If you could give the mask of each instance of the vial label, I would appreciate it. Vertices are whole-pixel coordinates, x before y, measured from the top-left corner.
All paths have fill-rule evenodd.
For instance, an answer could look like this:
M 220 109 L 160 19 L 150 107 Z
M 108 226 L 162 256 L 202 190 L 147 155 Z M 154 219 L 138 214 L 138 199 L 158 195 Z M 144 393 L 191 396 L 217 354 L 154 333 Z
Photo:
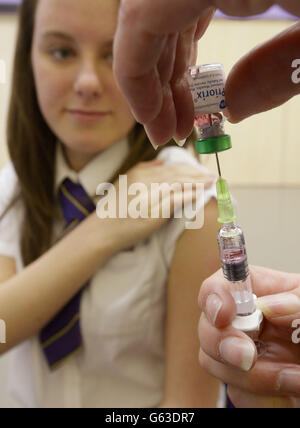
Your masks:
M 226 109 L 225 92 L 225 84 L 226 78 L 223 66 L 220 64 L 214 64 L 210 65 L 191 67 L 188 74 L 188 81 L 191 93 L 193 98 L 196 116 L 224 111 Z

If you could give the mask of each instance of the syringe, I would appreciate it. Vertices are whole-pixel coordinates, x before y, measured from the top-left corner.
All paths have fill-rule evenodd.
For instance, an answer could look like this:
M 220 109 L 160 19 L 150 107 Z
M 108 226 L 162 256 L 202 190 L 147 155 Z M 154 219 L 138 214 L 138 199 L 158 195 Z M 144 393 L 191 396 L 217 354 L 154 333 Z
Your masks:
M 219 216 L 218 221 L 223 225 L 218 234 L 218 240 L 221 262 L 224 276 L 228 281 L 230 291 L 235 301 L 237 309 L 237 316 L 233 323 L 234 327 L 241 330 L 254 340 L 257 346 L 259 355 L 263 355 L 264 349 L 262 344 L 259 340 L 262 328 L 263 316 L 262 312 L 256 308 L 255 303 L 256 296 L 253 294 L 252 283 L 250 275 L 244 235 L 242 230 L 237 224 L 233 206 L 229 190 L 226 181 L 220 176 L 217 185 L 218 202 Z M 220 168 L 218 164 L 219 172 Z
M 217 183 L 217 188 L 219 217 L 218 221 L 223 225 L 218 234 L 218 240 L 221 262 L 224 276 L 228 281 L 231 293 L 235 301 L 237 309 L 237 316 L 233 323 L 234 327 L 243 331 L 256 342 L 260 356 L 263 352 L 263 346 L 258 340 L 261 330 L 263 318 L 262 312 L 256 309 L 255 304 L 256 297 L 253 293 L 251 279 L 249 271 L 247 254 L 243 230 L 237 225 L 235 213 L 227 183 L 222 177 L 218 153 L 232 148 L 230 136 L 225 134 L 224 129 L 224 119 L 222 113 L 199 115 L 195 120 L 199 135 L 199 139 L 196 143 L 196 149 L 199 154 L 216 154 L 219 176 Z
M 231 292 L 235 300 L 237 307 L 237 314 L 240 316 L 246 316 L 250 315 L 255 311 L 255 307 L 250 276 L 249 272 L 247 255 L 244 236 L 242 229 L 236 225 L 236 218 L 227 184 L 225 180 L 220 177 L 217 183 L 218 206 L 219 214 L 218 222 L 223 225 L 218 234 L 218 242 L 220 251 L 220 255 L 223 272 L 225 277 L 231 284 Z

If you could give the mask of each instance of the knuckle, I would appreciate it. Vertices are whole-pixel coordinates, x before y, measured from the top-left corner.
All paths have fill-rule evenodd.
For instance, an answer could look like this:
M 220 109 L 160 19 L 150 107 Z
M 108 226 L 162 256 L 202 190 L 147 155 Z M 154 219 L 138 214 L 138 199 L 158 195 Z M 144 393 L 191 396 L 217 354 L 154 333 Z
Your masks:
M 211 288 L 213 284 L 213 282 L 211 278 L 208 278 L 203 281 L 202 286 L 201 288 L 203 292 L 208 292 Z
M 213 374 L 211 370 L 211 368 L 209 363 L 209 359 L 206 354 L 203 350 L 204 349 L 200 348 L 199 355 L 199 359 L 200 367 L 206 371 L 211 374 Z

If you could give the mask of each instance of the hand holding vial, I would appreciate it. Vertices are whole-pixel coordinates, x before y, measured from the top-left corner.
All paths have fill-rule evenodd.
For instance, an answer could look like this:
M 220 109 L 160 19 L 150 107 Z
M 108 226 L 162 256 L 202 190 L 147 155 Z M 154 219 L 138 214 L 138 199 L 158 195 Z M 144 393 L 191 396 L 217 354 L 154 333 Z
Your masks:
M 262 13 L 273 4 L 279 4 L 290 12 L 300 16 L 300 4 L 298 0 L 280 0 L 276 1 L 264 0 L 250 2 L 221 0 L 122 0 L 120 10 L 118 27 L 114 47 L 114 70 L 120 88 L 126 97 L 137 120 L 143 124 L 152 142 L 158 145 L 164 145 L 174 137 L 181 141 L 189 135 L 193 127 L 193 102 L 187 87 L 185 72 L 194 62 L 197 43 L 206 31 L 217 8 L 230 15 L 244 16 Z M 269 41 L 260 45 L 246 55 L 233 67 L 226 84 L 226 95 L 230 120 L 236 123 L 250 116 L 279 106 L 300 92 L 300 85 L 292 83 L 290 66 L 295 58 L 299 58 L 300 23 L 297 23 Z M 265 97 L 265 92 L 275 94 L 271 97 Z

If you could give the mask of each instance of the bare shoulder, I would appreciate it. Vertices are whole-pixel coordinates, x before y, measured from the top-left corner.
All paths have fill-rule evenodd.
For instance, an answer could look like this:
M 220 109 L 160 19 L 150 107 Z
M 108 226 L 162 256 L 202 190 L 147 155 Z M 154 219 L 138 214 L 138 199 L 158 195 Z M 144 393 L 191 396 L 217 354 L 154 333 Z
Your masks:
M 219 251 L 217 241 L 217 234 L 220 227 L 217 221 L 218 212 L 217 207 L 217 202 L 213 199 L 206 205 L 205 212 L 205 220 L 204 225 L 201 229 L 191 230 L 185 230 L 177 242 L 168 277 L 168 295 L 175 306 L 182 305 L 182 297 L 189 307 L 190 304 L 194 309 L 198 311 L 197 304 L 198 294 L 203 281 L 220 269 Z
M 212 378 L 200 367 L 198 359 L 199 349 L 199 339 L 197 333 L 197 328 L 201 312 L 198 303 L 198 295 L 203 281 L 219 269 L 219 254 L 216 236 L 219 226 L 217 222 L 218 211 L 216 201 L 212 200 L 205 206 L 205 220 L 204 225 L 201 229 L 189 230 L 184 231 L 177 242 L 168 278 L 167 295 L 166 351 L 166 367 L 164 403 L 171 407 L 216 407 L 219 391 L 219 382 Z M 180 381 L 180 388 L 177 387 Z
M 218 213 L 217 201 L 213 199 L 206 205 L 205 209 L 204 226 L 200 229 L 190 230 L 186 229 L 178 240 L 172 264 L 174 270 L 176 267 L 176 263 L 186 263 L 192 271 L 196 268 L 201 266 L 201 270 L 205 276 L 205 274 L 210 274 L 219 269 L 218 255 L 217 234 L 220 228 L 220 227 L 217 221 Z

